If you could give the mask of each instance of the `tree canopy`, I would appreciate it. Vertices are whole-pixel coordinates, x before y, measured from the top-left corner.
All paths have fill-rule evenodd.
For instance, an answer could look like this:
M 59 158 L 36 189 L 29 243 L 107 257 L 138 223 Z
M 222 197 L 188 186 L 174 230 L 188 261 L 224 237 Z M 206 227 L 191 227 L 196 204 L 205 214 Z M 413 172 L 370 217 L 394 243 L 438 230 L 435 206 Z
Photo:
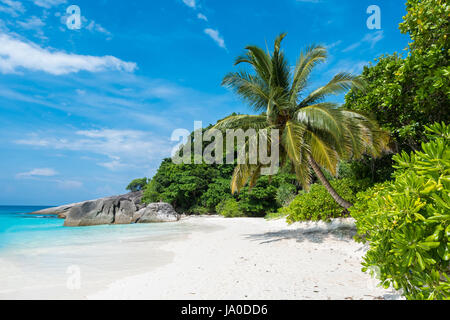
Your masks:
M 148 180 L 145 176 L 144 178 L 136 179 L 131 182 L 126 188 L 126 190 L 128 190 L 132 192 L 134 192 L 143 190 L 146 186 L 148 182 Z
M 424 134 L 424 126 L 430 123 L 443 121 L 448 123 L 450 119 L 449 105 L 450 87 L 449 44 L 448 39 L 450 7 L 445 0 L 430 1 L 408 0 L 407 5 L 407 14 L 400 26 L 401 32 L 410 35 L 412 40 L 406 57 L 396 53 L 379 57 L 374 63 L 364 68 L 362 79 L 369 83 L 364 93 L 357 90 L 352 90 L 347 94 L 345 107 L 354 110 L 366 112 L 373 114 L 382 127 L 390 131 L 396 143 L 394 151 L 398 152 L 404 149 L 415 150 L 420 147 L 420 142 L 426 138 Z

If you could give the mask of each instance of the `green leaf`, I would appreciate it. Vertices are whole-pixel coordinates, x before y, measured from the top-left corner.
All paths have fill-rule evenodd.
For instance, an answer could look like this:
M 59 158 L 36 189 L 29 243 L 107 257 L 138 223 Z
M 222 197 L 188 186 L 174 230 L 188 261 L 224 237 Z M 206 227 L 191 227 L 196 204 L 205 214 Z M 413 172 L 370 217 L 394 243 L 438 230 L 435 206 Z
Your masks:
M 439 247 L 440 243 L 441 242 L 423 242 L 419 244 L 419 246 L 428 251 L 429 250 Z
M 425 265 L 422 257 L 417 251 L 416 254 L 417 260 L 419 264 L 419 265 L 422 270 L 425 270 Z

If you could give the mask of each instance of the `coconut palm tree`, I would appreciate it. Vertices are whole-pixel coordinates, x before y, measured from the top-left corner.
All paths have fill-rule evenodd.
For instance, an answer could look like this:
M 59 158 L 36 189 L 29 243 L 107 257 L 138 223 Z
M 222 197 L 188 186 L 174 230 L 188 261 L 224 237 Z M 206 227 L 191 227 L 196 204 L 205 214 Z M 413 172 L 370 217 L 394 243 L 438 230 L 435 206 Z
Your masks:
M 245 63 L 253 69 L 253 73 L 242 71 L 229 73 L 223 80 L 223 85 L 232 89 L 257 111 L 264 113 L 257 115 L 234 115 L 217 122 L 215 129 L 256 129 L 279 130 L 279 148 L 281 165 L 290 165 L 304 189 L 308 190 L 312 180 L 312 170 L 339 205 L 346 209 L 353 206 L 335 191 L 323 173 L 323 168 L 333 175 L 337 175 L 339 160 L 344 159 L 357 159 L 368 153 L 375 157 L 380 155 L 382 151 L 387 150 L 388 135 L 380 129 L 375 121 L 359 113 L 341 108 L 336 104 L 323 101 L 327 96 L 342 93 L 353 87 L 364 89 L 364 84 L 359 78 L 347 73 L 339 73 L 326 85 L 315 90 L 307 90 L 309 77 L 314 67 L 326 60 L 327 52 L 323 46 L 311 46 L 301 53 L 295 68 L 291 68 L 280 48 L 282 40 L 287 34 L 281 34 L 276 38 L 273 53 L 267 52 L 256 46 L 248 46 L 244 55 L 240 56 L 236 59 L 235 65 Z M 234 171 L 231 186 L 233 194 L 237 192 L 248 183 L 253 187 L 261 173 L 261 165 L 249 164 L 239 164 Z

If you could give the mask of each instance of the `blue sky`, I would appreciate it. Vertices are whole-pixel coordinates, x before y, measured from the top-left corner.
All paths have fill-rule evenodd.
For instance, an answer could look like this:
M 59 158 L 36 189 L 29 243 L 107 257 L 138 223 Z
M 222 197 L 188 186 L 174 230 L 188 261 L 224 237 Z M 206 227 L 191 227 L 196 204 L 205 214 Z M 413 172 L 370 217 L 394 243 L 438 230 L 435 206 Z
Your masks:
M 399 33 L 398 26 L 405 12 L 404 0 L 177 0 L 125 1 L 104 0 L 96 1 L 78 0 L 71 2 L 63 0 L 0 0 L 0 205 L 55 205 L 122 193 L 131 179 L 154 174 L 162 158 L 169 156 L 174 143 L 170 141 L 171 132 L 178 128 L 193 129 L 193 120 L 201 120 L 206 125 L 233 112 L 249 113 L 249 109 L 233 94 L 220 86 L 223 76 L 233 70 L 233 60 L 249 43 L 265 47 L 266 40 L 270 47 L 278 33 L 289 32 L 283 44 L 287 56 L 293 64 L 303 47 L 315 43 L 327 45 L 330 56 L 328 62 L 317 69 L 312 78 L 312 86 L 324 85 L 336 72 L 345 71 L 359 73 L 364 65 L 383 54 L 403 51 L 410 38 Z M 73 3 L 81 8 L 81 29 L 71 31 L 66 24 L 66 9 Z M 381 30 L 368 30 L 366 23 L 369 14 L 365 12 L 370 5 L 378 5 L 381 10 Z

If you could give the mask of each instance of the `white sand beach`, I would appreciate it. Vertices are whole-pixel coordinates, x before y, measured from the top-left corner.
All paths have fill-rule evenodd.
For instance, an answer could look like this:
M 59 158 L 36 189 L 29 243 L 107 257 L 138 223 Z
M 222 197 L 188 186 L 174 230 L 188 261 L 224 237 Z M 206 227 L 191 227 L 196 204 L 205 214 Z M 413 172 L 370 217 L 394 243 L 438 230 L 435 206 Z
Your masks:
M 193 232 L 184 240 L 167 242 L 160 248 L 173 253 L 173 261 L 150 272 L 120 280 L 109 285 L 107 289 L 88 296 L 88 299 L 251 299 L 398 299 L 394 292 L 376 287 L 376 280 L 361 272 L 361 257 L 364 252 L 364 246 L 353 241 L 349 231 L 321 232 L 320 226 L 324 227 L 324 223 L 316 224 L 296 224 L 289 227 L 283 220 L 269 221 L 248 218 L 236 219 L 226 219 L 218 217 L 192 217 L 180 223 L 202 226 L 201 231 Z
M 0 257 L 0 299 L 195 299 L 369 299 L 390 299 L 397 298 L 392 291 L 376 287 L 376 281 L 361 271 L 361 257 L 364 253 L 364 246 L 353 241 L 350 231 L 321 232 L 325 224 L 296 224 L 289 226 L 282 220 L 270 221 L 254 218 L 189 217 L 167 227 L 179 230 L 169 236 L 129 237 L 113 243 L 109 242 L 85 246 L 43 248 L 29 252 Z M 66 268 L 72 265 L 79 266 L 80 287 L 71 288 L 67 284 L 73 274 Z M 350 224 L 346 221 L 342 223 L 335 222 L 332 226 Z

